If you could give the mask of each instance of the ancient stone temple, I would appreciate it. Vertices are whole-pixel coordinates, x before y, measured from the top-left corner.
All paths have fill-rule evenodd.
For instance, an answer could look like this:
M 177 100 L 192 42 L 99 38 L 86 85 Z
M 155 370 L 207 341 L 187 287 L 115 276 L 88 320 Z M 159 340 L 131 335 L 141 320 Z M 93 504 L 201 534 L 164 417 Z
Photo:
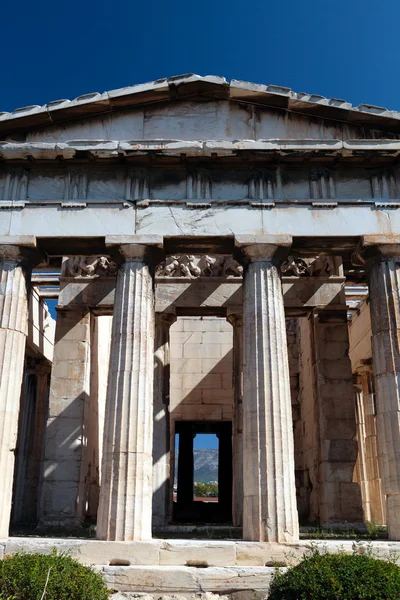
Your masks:
M 75 531 L 88 522 L 95 523 L 98 540 L 143 542 L 159 536 L 174 538 L 180 524 L 228 526 L 247 542 L 297 542 L 302 524 L 363 530 L 367 521 L 388 525 L 389 539 L 400 540 L 400 299 L 400 114 L 366 104 L 355 108 L 345 101 L 292 92 L 287 88 L 187 75 L 0 114 L 0 358 L 0 538 L 6 538 L 14 527 L 30 524 L 40 533 L 55 527 Z M 218 502 L 194 497 L 194 441 L 199 433 L 218 437 Z M 45 299 L 57 299 L 55 326 L 46 308 Z

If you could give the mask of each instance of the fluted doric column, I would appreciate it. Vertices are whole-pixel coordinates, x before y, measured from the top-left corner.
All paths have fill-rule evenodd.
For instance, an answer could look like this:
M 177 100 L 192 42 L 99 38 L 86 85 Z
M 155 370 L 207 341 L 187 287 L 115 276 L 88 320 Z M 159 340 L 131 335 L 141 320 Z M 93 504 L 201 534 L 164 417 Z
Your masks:
M 170 368 L 169 333 L 171 325 L 176 321 L 176 315 L 168 313 L 156 314 L 155 330 L 154 375 L 154 403 L 153 412 L 154 416 L 153 431 L 153 526 L 161 526 L 167 523 L 171 515 L 170 505 L 172 500 L 170 485 L 170 420 L 169 407 L 170 385 Z
M 108 386 L 107 395 L 100 498 L 97 528 L 97 535 L 99 539 L 128 541 L 150 539 L 152 514 L 152 460 L 153 404 L 154 336 L 154 304 L 152 276 L 145 259 L 146 246 L 133 244 L 120 247 L 125 260 L 118 272 L 114 306 Z
M 280 244 L 289 245 L 289 240 L 281 238 L 275 243 L 243 243 L 242 248 L 249 263 L 246 270 L 244 280 L 243 321 L 244 392 L 243 397 L 243 454 L 244 458 L 243 483 L 244 496 L 243 513 L 243 536 L 245 540 L 287 542 L 298 539 L 298 519 L 296 503 L 294 453 L 290 385 L 284 307 L 278 258 Z
M 377 524 L 386 524 L 386 499 L 382 491 L 382 487 L 377 448 L 376 413 L 376 405 L 372 382 L 373 377 L 372 364 L 359 367 L 355 376 L 356 388 L 356 399 L 358 434 L 358 444 L 362 443 L 363 448 L 359 447 L 359 455 L 357 461 L 358 474 L 363 494 L 365 519 Z M 363 489 L 362 478 L 366 476 Z M 365 469 L 361 466 L 365 460 Z
M 24 366 L 24 360 L 28 321 L 28 300 L 27 293 L 26 272 L 22 266 L 22 256 L 20 248 L 11 246 L 0 246 L 0 478 L 1 482 L 0 493 L 0 539 L 8 536 L 12 499 L 13 480 L 15 451 L 17 438 L 19 407 Z
M 390 540 L 400 540 L 400 246 L 396 248 L 397 256 L 387 256 L 384 251 L 380 256 L 370 261 L 369 268 L 369 282 L 371 317 L 373 365 L 376 399 L 377 439 L 378 455 L 382 480 L 382 492 L 386 494 L 388 534 Z

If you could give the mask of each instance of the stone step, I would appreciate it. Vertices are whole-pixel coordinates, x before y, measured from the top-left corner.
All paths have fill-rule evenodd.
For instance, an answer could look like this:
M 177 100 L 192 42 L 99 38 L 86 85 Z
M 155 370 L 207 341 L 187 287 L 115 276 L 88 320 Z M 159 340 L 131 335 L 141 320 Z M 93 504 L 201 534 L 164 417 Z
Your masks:
M 249 590 L 267 592 L 275 570 L 271 567 L 211 567 L 207 568 L 160 566 L 108 566 L 101 569 L 108 587 L 118 592 L 127 592 L 161 594 L 186 594 L 210 592 L 215 592 L 221 594 L 229 594 L 233 592 Z
M 301 558 L 310 548 L 312 543 L 331 552 L 343 551 L 351 553 L 357 547 L 366 549 L 370 546 L 375 556 L 386 556 L 390 553 L 396 553 L 400 559 L 400 542 L 378 541 L 357 543 L 351 540 L 326 540 L 315 542 L 305 540 L 295 543 L 266 543 L 239 541 L 159 539 L 140 542 L 117 542 L 67 538 L 13 537 L 0 541 L 0 558 L 18 551 L 29 552 L 50 553 L 54 547 L 61 552 L 68 552 L 75 558 L 86 564 L 117 567 L 145 566 L 204 567 L 269 567 L 290 564 Z

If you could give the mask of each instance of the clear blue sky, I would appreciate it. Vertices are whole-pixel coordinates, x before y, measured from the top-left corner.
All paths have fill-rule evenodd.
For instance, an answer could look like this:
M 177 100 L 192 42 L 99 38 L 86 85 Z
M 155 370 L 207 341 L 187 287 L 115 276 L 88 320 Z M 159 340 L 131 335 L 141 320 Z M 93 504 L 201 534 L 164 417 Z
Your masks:
M 400 0 L 335 0 L 289 0 L 283 1 L 261 0 L 203 0 L 199 2 L 176 0 L 116 0 L 112 2 L 101 0 L 70 0 L 66 2 L 43 0 L 36 2 L 2 0 L 0 48 L 2 59 L 0 82 L 0 110 L 11 110 L 15 108 L 62 98 L 73 98 L 83 93 L 106 90 L 182 73 L 215 74 L 263 83 L 272 83 L 290 87 L 296 91 L 314 92 L 329 97 L 343 98 L 356 105 L 363 102 L 400 109 L 399 42 Z

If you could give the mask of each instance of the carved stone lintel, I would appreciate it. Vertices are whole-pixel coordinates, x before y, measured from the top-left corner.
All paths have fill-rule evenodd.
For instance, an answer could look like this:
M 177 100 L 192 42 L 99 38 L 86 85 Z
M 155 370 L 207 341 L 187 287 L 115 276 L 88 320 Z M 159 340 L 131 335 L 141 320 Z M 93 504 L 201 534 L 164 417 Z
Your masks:
M 88 256 L 74 256 L 63 260 L 62 267 L 62 277 L 66 277 L 92 279 L 100 277 L 115 277 L 117 273 L 117 264 L 105 256 L 96 257 Z
M 289 256 L 285 262 L 281 266 L 281 273 L 287 276 L 309 276 L 309 271 L 308 266 L 305 260 L 291 256 Z
M 226 256 L 220 255 L 216 257 L 205 255 L 199 258 L 192 255 L 174 255 L 169 257 L 156 268 L 156 276 L 161 277 L 184 277 L 188 278 L 207 277 L 225 277 L 229 278 L 236 277 L 242 277 L 243 273 L 243 267 L 230 256 Z
M 302 259 L 297 257 L 288 256 L 287 260 L 281 265 L 281 273 L 286 276 L 307 277 L 327 277 L 335 275 L 335 265 L 333 257 L 325 256 L 317 256 L 313 258 L 306 258 Z
M 156 268 L 156 277 L 178 277 L 195 279 L 194 278 L 202 277 L 241 278 L 243 275 L 243 267 L 231 256 L 220 255 L 216 256 L 204 255 L 200 257 L 196 257 L 193 255 L 171 255 Z M 310 258 L 301 258 L 290 256 L 281 264 L 281 273 L 286 276 L 305 277 L 328 277 L 336 274 L 334 258 L 327 256 L 318 256 Z

